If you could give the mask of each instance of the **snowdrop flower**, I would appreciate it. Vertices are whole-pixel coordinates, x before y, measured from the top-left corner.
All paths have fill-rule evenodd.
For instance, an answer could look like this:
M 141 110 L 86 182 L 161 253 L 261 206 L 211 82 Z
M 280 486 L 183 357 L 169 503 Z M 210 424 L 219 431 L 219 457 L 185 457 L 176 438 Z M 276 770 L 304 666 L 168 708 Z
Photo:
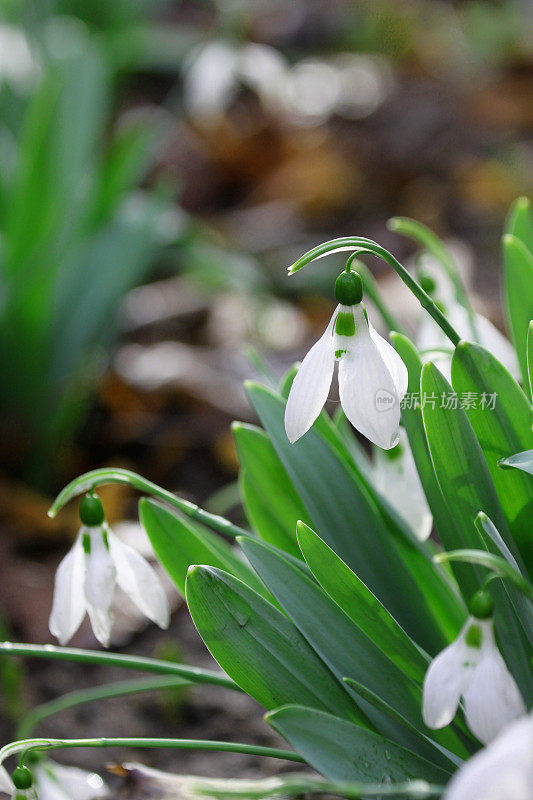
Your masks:
M 169 627 L 169 608 L 164 591 L 153 569 L 143 557 L 132 548 L 122 542 L 107 526 L 101 501 L 96 494 L 87 494 L 80 504 L 80 517 L 82 525 L 73 547 L 60 564 L 56 573 L 53 606 L 49 622 L 50 631 L 63 645 L 75 635 L 87 611 L 95 636 L 104 646 L 108 646 L 113 622 L 111 607 L 117 583 L 133 601 L 143 614 L 163 628 Z
M 324 334 L 306 355 L 295 378 L 288 398 L 285 416 L 285 427 L 289 441 L 293 443 L 307 432 L 318 416 L 327 399 L 333 375 L 335 361 L 339 361 L 339 380 L 340 400 L 345 414 L 354 427 L 380 448 L 389 449 L 397 444 L 399 437 L 400 403 L 407 389 L 407 369 L 393 347 L 378 334 L 368 320 L 362 303 L 362 282 L 356 272 L 343 272 L 335 282 L 335 294 L 339 303 Z
M 184 85 L 184 103 L 191 115 L 201 120 L 208 121 L 224 114 L 235 98 L 241 85 L 249 86 L 267 107 L 275 109 L 279 106 L 287 75 L 287 64 L 283 56 L 275 49 L 264 44 L 250 43 L 239 49 L 221 41 L 212 41 L 198 48 L 187 61 Z
M 473 734 L 484 744 L 491 742 L 509 723 L 525 714 L 526 709 L 522 696 L 499 651 L 495 641 L 492 615 L 493 605 L 489 594 L 481 589 L 474 597 L 471 604 L 471 614 L 455 642 L 448 646 L 431 662 L 425 677 L 423 689 L 423 719 L 428 727 L 435 729 L 444 727 L 453 720 L 462 696 L 466 722 Z
M 382 493 L 393 508 L 414 532 L 418 539 L 422 541 L 428 538 L 432 530 L 433 520 L 420 480 L 413 456 L 405 430 L 400 427 L 400 438 L 396 447 L 387 451 L 378 448 L 374 450 L 373 467 L 374 482 L 377 490 Z
M 520 370 L 515 350 L 507 338 L 483 315 L 474 312 L 474 326 L 472 326 L 468 310 L 456 300 L 455 289 L 451 280 L 438 261 L 430 256 L 423 256 L 420 280 L 423 288 L 441 308 L 451 324 L 462 338 L 478 343 L 494 355 L 517 380 L 520 376 Z M 428 351 L 434 348 L 450 348 L 450 343 L 443 331 L 429 315 L 424 314 L 416 336 L 416 344 L 419 349 Z M 437 353 L 428 355 L 449 381 L 451 370 L 451 355 Z
M 489 746 L 475 755 L 459 769 L 448 785 L 444 800 L 531 800 L 533 788 L 533 715 L 530 714 L 508 726 L 502 734 Z

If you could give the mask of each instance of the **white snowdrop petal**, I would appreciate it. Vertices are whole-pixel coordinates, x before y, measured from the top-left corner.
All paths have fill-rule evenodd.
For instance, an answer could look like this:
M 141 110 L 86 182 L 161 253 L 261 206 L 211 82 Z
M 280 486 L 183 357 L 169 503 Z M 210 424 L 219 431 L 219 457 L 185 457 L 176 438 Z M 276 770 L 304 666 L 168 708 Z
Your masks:
M 105 611 L 98 608 L 87 602 L 87 609 L 93 632 L 96 638 L 104 647 L 108 647 L 110 642 L 111 632 L 114 620 L 113 615 L 110 609 Z
M 341 405 L 349 421 L 374 444 L 388 450 L 397 444 L 399 437 L 400 406 L 395 384 L 389 370 L 369 332 L 367 323 L 361 306 L 356 306 L 354 310 L 356 330 L 353 337 L 350 351 L 341 358 L 339 364 L 339 388 Z
M 13 789 L 13 784 L 11 779 L 5 768 L 2 766 L 0 766 L 0 792 L 11 793 Z
M 71 549 L 63 559 L 56 571 L 53 604 L 49 622 L 49 627 L 52 634 L 64 645 L 71 639 L 78 629 L 85 614 L 85 603 L 83 589 L 85 565 L 85 557 L 82 541 L 82 533 L 80 533 Z
M 465 627 L 458 638 L 433 659 L 426 673 L 423 686 L 423 702 L 422 713 L 425 724 L 430 728 L 435 729 L 441 728 L 449 724 L 455 716 L 461 695 L 470 678 L 471 668 L 465 667 L 465 663 L 475 665 L 476 651 L 467 647 L 464 640 Z
M 372 340 L 378 349 L 382 358 L 390 372 L 395 385 L 398 396 L 401 401 L 407 391 L 408 385 L 408 371 L 403 361 L 392 345 L 377 333 L 377 332 L 369 322 L 369 330 Z
M 39 766 L 34 770 L 35 781 L 37 788 L 39 800 L 73 800 L 76 795 L 72 793 L 68 793 L 64 787 L 60 785 L 48 771 L 45 766 Z
M 471 681 L 464 691 L 465 718 L 469 728 L 482 743 L 487 744 L 494 740 L 508 724 L 526 713 L 526 707 L 517 685 L 495 644 L 491 644 L 490 648 L 484 649 L 479 662 L 473 673 Z
M 324 334 L 315 344 L 306 355 L 294 379 L 288 398 L 285 414 L 285 427 L 288 439 L 292 444 L 308 431 L 318 416 L 327 399 L 331 384 L 335 362 L 333 348 L 333 338 L 332 333 L 338 309 L 336 309 Z
M 44 764 L 36 773 L 39 798 L 45 800 L 61 800 L 95 800 L 106 795 L 107 789 L 106 785 L 100 776 L 93 772 L 89 772 L 75 767 L 64 766 L 51 761 Z M 43 792 L 43 775 L 46 782 L 46 792 Z M 53 789 L 58 794 L 50 794 Z
M 91 548 L 87 560 L 85 579 L 85 595 L 87 603 L 103 612 L 107 613 L 112 603 L 116 582 L 116 570 L 113 560 L 104 540 L 103 530 L 99 528 L 90 529 L 90 536 Z
M 513 723 L 489 746 L 475 755 L 461 767 L 448 784 L 443 800 L 530 800 L 533 783 L 533 716 L 529 715 Z
M 117 570 L 117 581 L 122 590 L 127 593 L 145 616 L 163 628 L 169 627 L 169 608 L 165 593 L 155 572 L 148 562 L 135 550 L 122 542 L 113 532 L 109 530 L 108 537 L 110 552 Z

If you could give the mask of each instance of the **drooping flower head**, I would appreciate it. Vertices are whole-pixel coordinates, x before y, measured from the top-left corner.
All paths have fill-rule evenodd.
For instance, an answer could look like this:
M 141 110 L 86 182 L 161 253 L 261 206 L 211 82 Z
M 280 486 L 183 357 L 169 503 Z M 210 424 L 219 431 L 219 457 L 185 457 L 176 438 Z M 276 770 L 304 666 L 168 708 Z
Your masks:
M 153 569 L 138 552 L 121 541 L 107 525 L 101 501 L 95 493 L 88 493 L 80 503 L 81 528 L 72 548 L 60 564 L 56 573 L 53 606 L 49 622 L 50 631 L 63 645 L 71 639 L 78 629 L 87 611 L 95 636 L 104 646 L 108 646 L 113 623 L 112 604 L 117 584 L 133 601 L 144 615 L 163 628 L 168 627 L 169 619 L 168 603 L 163 589 Z
M 466 722 L 473 734 L 484 744 L 491 742 L 508 724 L 526 713 L 526 707 L 515 680 L 509 671 L 495 641 L 492 613 L 493 609 L 492 599 L 486 591 L 480 590 L 473 598 L 470 609 L 471 613 L 457 639 L 447 647 L 431 662 L 425 677 L 423 689 L 423 716 L 426 726 L 435 729 L 442 728 L 452 722 L 462 697 Z
M 347 417 L 354 427 L 380 448 L 389 449 L 397 445 L 399 437 L 400 403 L 407 389 L 407 369 L 393 347 L 378 334 L 369 321 L 362 302 L 362 281 L 357 273 L 348 270 L 339 276 L 335 285 L 335 294 L 339 303 L 323 335 L 306 355 L 295 378 L 288 398 L 285 416 L 285 427 L 289 441 L 293 443 L 307 432 L 318 416 L 327 399 L 332 381 L 335 362 L 339 362 L 339 388 L 341 405 Z

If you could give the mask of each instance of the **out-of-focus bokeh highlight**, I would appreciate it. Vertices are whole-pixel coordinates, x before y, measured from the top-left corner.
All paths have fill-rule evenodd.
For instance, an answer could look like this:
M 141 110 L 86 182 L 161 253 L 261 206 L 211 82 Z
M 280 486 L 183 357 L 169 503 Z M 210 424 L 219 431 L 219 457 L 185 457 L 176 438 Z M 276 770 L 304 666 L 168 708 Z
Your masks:
M 502 328 L 499 294 L 500 233 L 510 201 L 533 190 L 533 9 L 530 0 L 218 0 L 0 0 L 0 555 L 3 565 L 0 596 L 7 632 L 25 640 L 46 641 L 53 569 L 77 525 L 75 507 L 52 522 L 45 516 L 51 495 L 82 470 L 110 464 L 129 467 L 222 513 L 237 505 L 236 457 L 229 429 L 230 419 L 252 420 L 241 382 L 249 376 L 275 381 L 303 354 L 331 314 L 333 279 L 343 266 L 340 255 L 322 261 L 288 279 L 285 267 L 306 249 L 336 235 L 358 234 L 375 238 L 409 264 L 413 247 L 385 228 L 392 215 L 414 216 L 448 240 L 475 297 L 476 307 Z M 386 298 L 408 329 L 415 310 L 398 279 L 371 258 L 368 263 Z M 104 496 L 110 521 L 135 516 L 134 498 L 122 489 Z M 123 642 L 136 626 L 124 622 Z

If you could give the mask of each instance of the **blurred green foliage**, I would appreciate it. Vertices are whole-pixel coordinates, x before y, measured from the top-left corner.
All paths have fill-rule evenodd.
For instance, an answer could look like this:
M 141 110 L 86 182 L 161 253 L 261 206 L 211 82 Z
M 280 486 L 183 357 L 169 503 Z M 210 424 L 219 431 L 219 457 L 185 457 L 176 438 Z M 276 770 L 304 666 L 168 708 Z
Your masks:
M 144 279 L 152 267 L 166 235 L 160 222 L 167 203 L 154 193 L 138 189 L 152 158 L 157 131 L 139 119 L 123 125 L 106 142 L 113 102 L 112 75 L 102 55 L 98 41 L 82 24 L 66 20 L 57 23 L 48 39 L 48 51 L 40 61 L 40 77 L 26 104 L 19 127 L 14 119 L 3 122 L 1 142 L 9 169 L 3 172 L 0 188 L 1 275 L 0 296 L 0 405 L 12 431 L 14 425 L 23 461 L 26 448 L 32 448 L 32 463 L 25 461 L 33 482 L 45 488 L 54 473 L 53 453 L 70 440 L 82 418 L 97 364 L 97 346 L 110 343 L 114 332 L 114 309 L 127 290 Z

